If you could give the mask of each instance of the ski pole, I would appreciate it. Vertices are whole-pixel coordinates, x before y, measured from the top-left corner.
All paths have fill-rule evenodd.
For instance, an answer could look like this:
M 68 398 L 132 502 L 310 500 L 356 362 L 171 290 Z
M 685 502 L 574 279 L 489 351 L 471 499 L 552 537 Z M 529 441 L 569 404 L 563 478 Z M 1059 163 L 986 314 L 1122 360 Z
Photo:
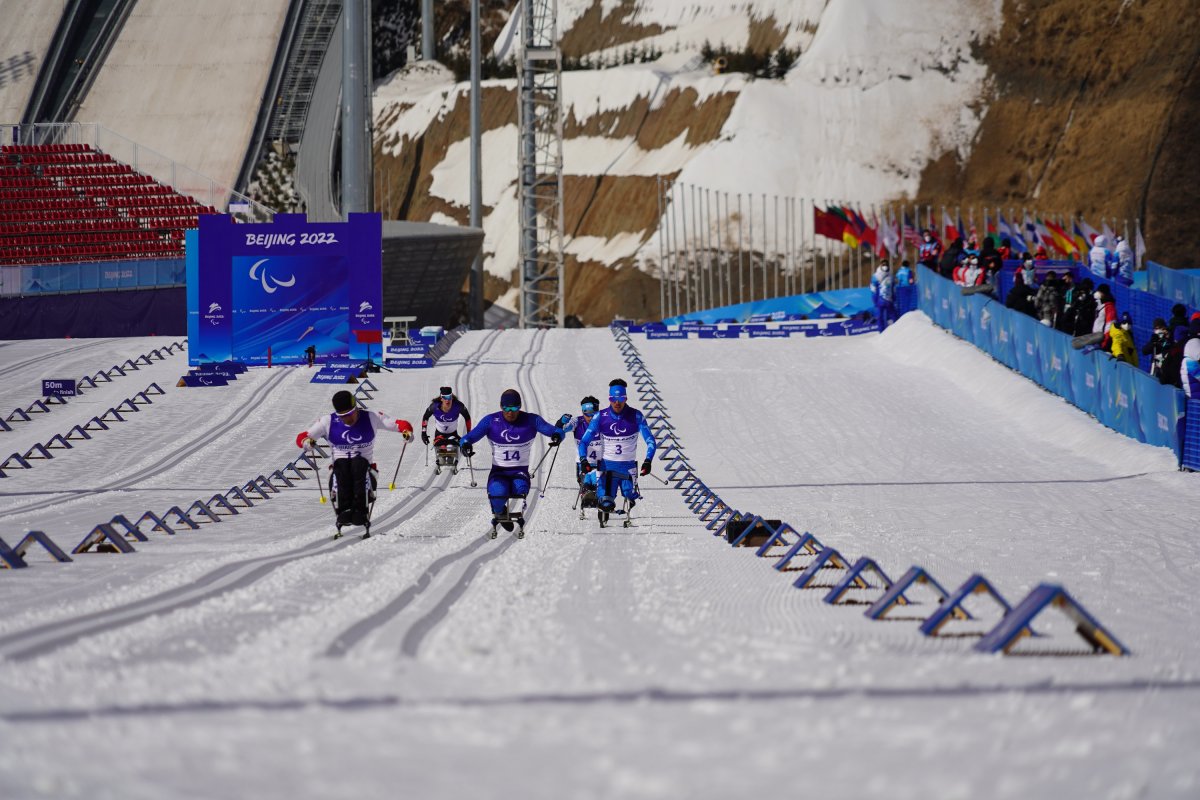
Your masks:
M 545 494 L 545 490 L 552 472 L 559 448 L 553 448 L 555 452 L 552 458 L 546 475 L 543 482 L 539 495 L 539 499 L 544 499 Z
M 472 461 L 470 457 L 467 457 L 467 461 L 470 473 L 470 487 L 476 487 L 477 485 L 474 474 Z
M 318 469 L 313 469 L 317 473 L 315 477 L 316 477 L 318 481 L 318 487 L 320 494 L 320 503 L 324 504 L 327 502 L 325 497 L 322 483 L 320 474 Z M 307 453 L 313 452 L 307 449 L 304 451 Z
M 541 458 L 538 463 L 530 473 L 531 478 L 537 474 L 540 470 L 540 468 L 546 457 L 550 453 L 550 449 L 557 449 L 555 448 L 548 448 Z
M 652 473 L 648 473 L 649 476 L 654 478 L 664 485 L 669 485 L 667 480 L 660 478 L 656 475 Z
M 572 511 L 576 510 L 581 499 L 585 492 L 585 488 L 583 484 L 581 484 L 575 500 L 572 506 Z
M 407 445 L 407 439 L 402 447 L 402 451 L 395 470 L 392 481 L 389 485 L 389 490 L 395 490 L 395 482 L 400 466 L 402 462 Z
M 427 469 L 428 465 L 428 458 L 430 447 L 429 445 L 426 445 L 425 454 L 425 463 L 424 465 Z

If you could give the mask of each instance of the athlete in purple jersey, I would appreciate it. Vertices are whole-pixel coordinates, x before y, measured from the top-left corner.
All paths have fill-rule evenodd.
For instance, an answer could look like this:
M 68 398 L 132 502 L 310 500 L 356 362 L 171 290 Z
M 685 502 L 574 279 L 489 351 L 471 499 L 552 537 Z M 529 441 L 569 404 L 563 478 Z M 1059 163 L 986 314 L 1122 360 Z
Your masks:
M 510 498 L 526 498 L 530 488 L 529 464 L 533 445 L 539 433 L 550 438 L 549 447 L 557 447 L 562 441 L 563 429 L 548 422 L 537 414 L 521 411 L 521 395 L 514 388 L 503 391 L 500 402 L 501 410 L 484 416 L 460 441 L 460 452 L 468 458 L 474 456 L 473 443 L 486 437 L 492 446 L 492 465 L 487 484 L 487 491 L 493 514 L 492 525 L 502 524 L 507 531 L 512 529 L 507 503 Z
M 434 432 L 433 443 L 436 448 L 448 443 L 458 442 L 458 421 L 461 417 L 465 423 L 467 433 L 472 429 L 471 415 L 463 403 L 453 393 L 451 387 L 441 387 L 439 396 L 434 399 L 424 413 L 421 423 L 421 441 L 427 447 L 430 443 L 427 426 L 431 416 L 434 421 Z
M 586 459 L 588 447 L 597 436 L 603 437 L 599 469 L 601 473 L 597 495 L 599 509 L 606 514 L 615 509 L 616 483 L 632 509 L 639 497 L 631 479 L 637 468 L 636 462 L 637 440 L 639 433 L 647 444 L 646 456 L 642 464 L 640 474 L 644 476 L 649 474 L 656 447 L 656 443 L 642 413 L 627 404 L 627 391 L 622 381 L 615 381 L 610 385 L 609 394 L 610 406 L 594 416 L 580 440 L 578 448 L 582 469 L 586 472 L 591 468 Z
M 595 491 L 598 481 L 598 472 L 591 470 L 585 474 L 582 467 L 582 462 L 586 460 L 594 468 L 600 463 L 603 440 L 599 434 L 591 442 L 585 455 L 577 465 L 577 482 Z M 577 447 L 599 407 L 599 399 L 589 395 L 583 398 L 581 402 L 581 414 L 568 423 L 565 429 L 573 432 Z
M 375 434 L 376 430 L 395 430 L 401 433 L 407 441 L 412 439 L 413 430 L 410 422 L 389 417 L 379 412 L 359 408 L 350 391 L 342 390 L 333 395 L 334 412 L 314 420 L 296 439 L 297 446 L 310 449 L 318 439 L 325 438 L 331 445 L 333 478 L 330 490 L 340 487 L 336 494 L 337 525 L 368 525 L 368 499 L 371 489 L 370 482 Z

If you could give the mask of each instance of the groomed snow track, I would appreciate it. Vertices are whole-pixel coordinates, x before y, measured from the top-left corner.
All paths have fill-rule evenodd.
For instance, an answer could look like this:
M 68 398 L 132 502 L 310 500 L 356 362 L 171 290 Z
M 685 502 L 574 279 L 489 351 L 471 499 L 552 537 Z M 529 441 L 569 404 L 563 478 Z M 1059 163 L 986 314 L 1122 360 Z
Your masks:
M 1199 783 L 1200 685 L 1191 598 L 1200 584 L 1191 477 L 1175 471 L 1172 456 L 1125 441 L 911 314 L 886 335 L 841 339 L 639 342 L 694 469 L 730 503 L 811 531 L 852 558 L 868 552 L 894 572 L 920 562 L 950 585 L 982 570 L 1014 600 L 1044 579 L 1063 583 L 1134 650 L 1131 659 L 1085 656 L 1069 627 L 1049 616 L 1040 628 L 1054 644 L 1013 659 L 972 654 L 976 633 L 924 638 L 912 613 L 871 623 L 856 606 L 829 606 L 746 549 L 725 547 L 688 509 L 676 490 L 646 480 L 633 529 L 604 528 L 572 511 L 575 466 L 568 446 L 557 459 L 544 499 L 531 492 L 526 539 L 487 539 L 486 445 L 477 449 L 475 489 L 466 470 L 434 476 L 417 441 L 406 449 L 395 491 L 380 490 L 371 539 L 332 539 L 332 514 L 310 477 L 196 530 L 150 531 L 133 554 L 81 553 L 68 565 L 31 550 L 28 569 L 0 572 L 0 715 L 0 795 L 7 797 L 386 796 L 565 797 L 789 796 L 804 786 L 832 796 L 1189 795 Z M 221 389 L 173 389 L 182 361 L 144 366 L 136 379 L 169 388 L 147 413 L 5 480 L 0 493 L 0 536 L 11 542 L 33 528 L 70 543 L 112 516 L 181 505 L 273 471 L 297 457 L 294 435 L 327 406 L 330 387 L 310 384 L 305 369 L 252 370 Z M 452 385 L 478 418 L 494 409 L 503 388 L 518 388 L 529 408 L 552 420 L 618 376 L 630 377 L 608 330 L 469 332 L 434 369 L 373 375 L 369 406 L 416 422 L 439 385 Z M 123 389 L 100 388 L 24 425 L 20 436 L 43 437 L 85 419 Z M 95 342 L 95 364 L 147 351 L 147 341 Z M 117 758 L 79 759 L 67 755 L 81 741 L 121 742 Z M 401 453 L 400 436 L 384 436 L 376 451 L 383 481 Z M 26 380 L 54 376 L 62 344 L 44 343 L 42 375 L 20 369 Z M 1129 758 L 1129 740 L 1148 743 L 1138 758 Z M 963 425 L 974 414 L 1002 425 Z

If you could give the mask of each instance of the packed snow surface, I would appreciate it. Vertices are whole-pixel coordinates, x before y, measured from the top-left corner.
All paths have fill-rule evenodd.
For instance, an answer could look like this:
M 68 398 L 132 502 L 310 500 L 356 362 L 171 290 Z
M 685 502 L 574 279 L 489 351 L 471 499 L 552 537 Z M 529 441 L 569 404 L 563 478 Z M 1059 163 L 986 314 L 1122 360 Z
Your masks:
M 982 599 L 938 638 L 920 636 L 916 620 L 933 609 L 928 593 L 883 623 L 861 614 L 876 588 L 839 607 L 820 602 L 827 589 L 800 590 L 751 549 L 731 549 L 705 531 L 674 490 L 645 478 L 633 528 L 606 528 L 572 510 L 575 470 L 567 447 L 534 478 L 549 481 L 543 500 L 532 495 L 528 537 L 486 539 L 485 445 L 478 449 L 475 474 L 434 475 L 420 446 L 383 433 L 376 452 L 385 488 L 402 454 L 395 491 L 380 491 L 373 538 L 332 540 L 332 513 L 309 478 L 195 531 L 151 532 L 134 554 L 85 553 L 62 565 L 31 549 L 29 569 L 0 571 L 0 796 L 6 798 L 381 797 L 587 798 L 870 797 L 1195 797 L 1200 790 L 1200 648 L 1194 598 L 1200 584 L 1194 476 L 1176 471 L 1173 456 L 1114 433 L 912 313 L 881 337 L 637 342 L 697 473 L 731 504 L 808 530 L 852 560 L 870 554 L 893 578 L 918 563 L 950 589 L 980 571 L 1013 603 L 1041 581 L 1060 583 L 1134 652 L 1129 658 L 1092 655 L 1053 609 L 1038 619 L 1039 636 L 1008 657 L 977 655 L 970 647 L 999 614 Z M 166 392 L 121 423 L 0 480 L 0 534 L 11 546 L 27 529 L 42 530 L 70 549 L 98 522 L 191 504 L 279 468 L 296 456 L 295 435 L 327 408 L 331 386 L 310 383 L 306 368 L 254 369 L 226 388 L 175 389 L 186 356 L 175 354 L 0 434 L 4 452 L 31 447 L 157 382 Z M 627 372 L 608 330 L 470 332 L 432 369 L 379 374 L 369 406 L 416 422 L 439 385 L 453 385 L 477 418 L 495 409 L 502 389 L 518 388 L 527 408 L 554 419 Z M 87 375 L 166 344 L 162 339 L 0 343 L 0 397 L 5 409 L 33 401 L 41 378 Z

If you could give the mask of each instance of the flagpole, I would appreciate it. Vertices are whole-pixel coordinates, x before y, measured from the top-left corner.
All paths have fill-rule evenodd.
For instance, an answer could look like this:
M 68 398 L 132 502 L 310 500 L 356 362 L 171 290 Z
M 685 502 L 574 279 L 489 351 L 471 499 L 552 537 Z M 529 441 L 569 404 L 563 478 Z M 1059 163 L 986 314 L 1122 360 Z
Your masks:
M 738 217 L 738 273 L 739 277 L 738 288 L 738 301 L 740 305 L 745 302 L 744 296 L 745 290 L 743 268 L 743 242 L 742 231 L 743 221 L 742 196 L 739 192 L 737 195 Z

